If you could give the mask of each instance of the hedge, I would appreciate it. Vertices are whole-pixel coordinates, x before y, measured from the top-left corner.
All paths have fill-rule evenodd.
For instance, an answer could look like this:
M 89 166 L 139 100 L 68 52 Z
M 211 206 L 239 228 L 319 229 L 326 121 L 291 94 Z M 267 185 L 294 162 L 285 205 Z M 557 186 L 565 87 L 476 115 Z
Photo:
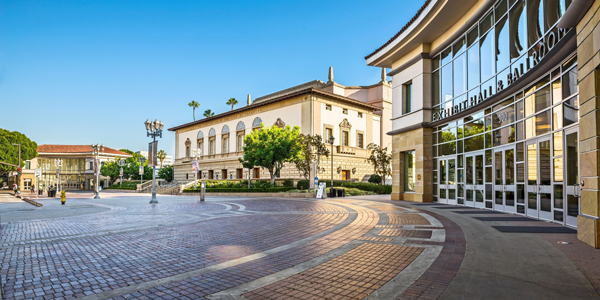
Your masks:
M 249 188 L 251 189 L 245 188 L 206 188 L 206 193 L 258 193 L 265 192 L 270 193 L 285 192 L 295 189 L 292 187 L 275 187 L 271 188 Z M 192 192 L 200 192 L 200 189 L 186 189 L 183 191 L 188 193 Z
M 391 194 L 392 190 L 392 185 L 381 185 L 369 183 L 360 182 L 338 181 L 334 181 L 334 187 L 339 187 L 337 186 L 359 189 L 365 191 L 370 191 L 379 194 Z M 300 190 L 301 185 L 304 189 L 308 189 L 309 181 L 305 180 L 300 180 L 297 185 Z M 331 180 L 325 180 L 326 186 L 329 187 L 331 186 Z M 324 181 L 319 181 L 322 182 Z
M 124 185 L 122 187 L 119 185 L 114 185 L 106 188 L 104 189 L 112 189 L 129 190 L 135 190 L 138 188 L 134 186 L 135 187 Z

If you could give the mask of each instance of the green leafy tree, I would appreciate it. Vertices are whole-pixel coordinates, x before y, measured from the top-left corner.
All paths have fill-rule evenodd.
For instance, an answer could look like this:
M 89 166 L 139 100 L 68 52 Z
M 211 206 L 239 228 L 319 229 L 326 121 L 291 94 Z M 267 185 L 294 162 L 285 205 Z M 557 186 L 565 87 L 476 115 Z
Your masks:
M 318 170 L 320 165 L 321 157 L 323 156 L 328 157 L 330 152 L 324 144 L 320 135 L 305 135 L 301 134 L 299 137 L 300 141 L 300 154 L 294 162 L 297 168 L 302 174 L 306 180 L 309 180 L 310 172 L 312 166 L 316 163 L 316 170 Z
M 227 105 L 231 105 L 231 110 L 233 110 L 234 106 L 234 105 L 238 104 L 238 101 L 234 98 L 233 97 L 229 99 L 226 103 Z
M 300 129 L 297 125 L 292 128 L 289 125 L 284 128 L 280 128 L 275 125 L 269 128 L 261 124 L 261 128 L 247 135 L 244 139 L 244 145 L 243 150 L 244 152 L 243 161 L 249 165 L 262 167 L 268 169 L 271 179 L 271 185 L 274 185 L 275 178 L 279 175 L 281 170 L 284 166 L 284 162 L 293 162 L 299 159 L 301 155 L 300 134 Z
M 19 149 L 18 151 L 18 146 L 11 145 L 14 143 L 21 145 L 21 167 L 25 166 L 25 161 L 37 157 L 37 144 L 29 139 L 26 135 L 16 131 L 12 131 L 0 128 L 0 162 L 6 163 L 14 165 L 18 165 Z M 15 171 L 17 169 L 11 165 L 0 164 L 0 176 L 11 171 Z
M 199 108 L 200 104 L 194 100 L 192 101 L 187 105 L 193 108 L 193 116 L 195 122 L 195 109 Z
M 174 173 L 174 169 L 173 165 L 170 165 L 160 169 L 157 174 L 157 177 L 165 180 L 169 181 L 169 182 L 173 180 Z
M 160 163 L 160 167 L 162 170 L 163 164 L 163 163 L 167 155 L 166 151 L 162 150 L 159 150 L 157 154 L 157 158 L 159 159 Z
M 214 112 L 213 112 L 209 109 L 204 112 L 204 117 L 210 117 L 214 116 Z
M 367 161 L 374 166 L 374 172 L 382 177 L 383 181 L 389 175 L 391 175 L 391 166 L 392 154 L 387 152 L 387 147 L 383 148 L 371 142 L 366 148 L 371 151 L 370 155 Z
M 117 160 L 121 160 L 121 158 L 117 158 L 116 160 L 104 163 L 101 168 L 100 173 L 103 176 L 108 177 L 110 178 L 110 182 L 111 184 L 119 178 L 119 173 L 120 167 L 117 162 L 119 161 Z

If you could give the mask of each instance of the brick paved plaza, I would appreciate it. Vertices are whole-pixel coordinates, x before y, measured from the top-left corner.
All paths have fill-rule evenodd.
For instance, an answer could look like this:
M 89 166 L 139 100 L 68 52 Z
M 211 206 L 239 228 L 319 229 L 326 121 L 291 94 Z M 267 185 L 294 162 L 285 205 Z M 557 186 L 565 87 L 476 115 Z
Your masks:
M 2 222 L 2 248 L 0 253 L 3 290 L 5 299 L 58 299 L 63 298 L 114 299 L 189 299 L 231 297 L 260 298 L 334 299 L 363 298 L 373 294 L 387 299 L 399 296 L 417 280 L 447 248 L 460 255 L 451 258 L 453 266 L 431 293 L 442 291 L 457 270 L 465 250 L 446 245 L 446 230 L 438 218 L 411 208 L 364 200 L 319 200 L 220 198 L 198 203 L 194 197 L 159 196 L 160 204 L 154 206 L 147 204 L 148 197 L 137 194 L 104 193 L 102 200 L 85 199 L 79 194 L 71 195 L 66 206 L 60 206 L 57 199 L 40 200 L 42 209 L 19 203 L 20 209 L 4 212 Z M 34 209 L 42 218 L 45 209 L 47 219 L 31 217 L 24 221 L 12 220 L 17 214 L 32 213 Z M 83 214 L 70 216 L 63 214 L 70 211 Z
M 159 196 L 159 205 L 149 205 L 147 195 L 129 193 L 102 193 L 102 200 L 92 200 L 90 194 L 69 193 L 66 206 L 61 206 L 58 199 L 38 200 L 45 205 L 39 208 L 23 202 L 0 203 L 2 217 L 0 260 L 4 299 L 454 299 L 458 294 L 459 298 L 493 298 L 485 293 L 504 288 L 510 291 L 510 284 L 503 287 L 497 278 L 482 277 L 471 270 L 473 261 L 466 260 L 466 238 L 460 226 L 449 218 L 469 218 L 434 206 L 390 202 L 381 196 L 318 200 L 317 199 L 211 198 L 200 204 L 194 196 Z M 503 236 L 507 241 L 517 238 L 490 232 L 473 240 L 474 259 L 487 252 L 477 248 L 488 237 L 500 243 Z M 578 296 L 595 294 L 592 284 L 582 289 L 586 276 L 569 274 L 573 282 L 563 282 L 580 290 Z M 562 263 L 560 260 L 533 267 L 537 272 L 545 272 L 543 268 Z M 553 237 L 525 237 L 543 244 Z M 497 250 L 505 253 L 502 259 L 509 259 L 510 248 Z M 552 285 L 552 276 L 545 278 Z

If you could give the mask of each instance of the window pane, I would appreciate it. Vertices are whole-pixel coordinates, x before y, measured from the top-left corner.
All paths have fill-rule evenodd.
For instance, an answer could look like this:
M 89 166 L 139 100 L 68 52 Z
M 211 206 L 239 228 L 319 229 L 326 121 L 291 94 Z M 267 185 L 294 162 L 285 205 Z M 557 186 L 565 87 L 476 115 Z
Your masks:
M 441 59 L 442 65 L 444 65 L 451 61 L 452 57 L 452 51 L 451 47 L 449 47 L 441 53 Z
M 476 26 L 468 33 L 467 34 L 467 47 L 469 47 L 475 43 L 478 37 L 478 27 Z
M 553 104 L 557 104 L 561 102 L 563 98 L 562 95 L 561 82 L 559 78 L 558 80 L 556 80 L 551 84 L 552 88 L 552 94 Z
M 466 49 L 466 45 L 465 40 L 463 37 L 455 42 L 452 48 L 453 48 L 453 55 L 455 56 L 461 53 Z
M 573 68 L 562 76 L 562 91 L 563 99 L 565 99 L 572 95 L 576 93 L 578 88 L 577 83 L 577 68 Z
M 507 17 L 501 19 L 498 23 L 495 28 L 496 40 L 496 66 L 497 64 L 496 70 L 501 70 L 508 66 L 510 62 L 509 51 L 509 45 L 508 28 Z M 502 77 L 503 81 L 505 77 Z
M 468 65 L 467 63 L 468 71 L 468 86 L 469 90 L 475 87 L 480 84 L 479 71 L 479 48 L 476 46 L 469 48 L 467 53 L 468 57 Z
M 433 104 L 434 106 L 440 103 L 440 73 L 438 69 L 438 71 L 432 73 L 432 86 L 433 84 L 432 91 L 432 98 Z
M 574 185 L 579 183 L 578 164 L 578 155 L 579 157 L 578 148 L 578 144 L 577 133 L 573 133 L 566 136 L 566 141 L 567 177 L 567 185 Z
M 442 68 L 442 94 L 441 92 L 442 97 L 441 101 L 445 102 L 451 99 L 453 94 L 452 91 L 452 66 L 453 65 L 449 64 Z
M 563 159 L 561 158 L 555 158 L 554 161 L 554 181 L 557 182 L 562 182 L 563 180 Z
M 540 113 L 539 114 L 535 116 L 536 122 L 536 135 L 541 135 L 547 133 L 551 131 L 551 110 L 547 110 L 547 111 Z
M 543 8 L 543 1 L 539 0 L 527 0 L 527 15 L 528 35 L 529 47 L 533 46 L 542 36 L 543 30 L 543 15 L 544 17 Z
M 518 58 L 524 53 L 527 48 L 527 27 L 526 10 L 525 1 L 520 1 L 511 11 L 509 16 L 511 25 L 510 30 L 510 52 L 511 60 L 514 61 Z
M 455 96 L 463 94 L 466 90 L 466 54 L 464 53 L 454 59 L 453 63 L 454 71 L 454 77 L 453 75 L 454 83 L 454 94 Z
M 491 10 L 480 22 L 479 26 L 480 30 L 480 35 L 482 35 L 487 32 L 490 28 L 492 28 L 494 21 L 493 17 L 493 13 Z
M 405 168 L 404 173 L 404 187 L 405 191 L 414 191 L 415 185 L 415 181 L 414 183 L 416 169 L 415 166 L 415 152 L 413 151 L 407 151 L 409 152 L 405 152 L 404 159 L 404 164 Z M 445 173 L 444 175 L 444 181 L 445 179 Z
M 435 56 L 432 60 L 432 64 L 433 70 L 434 70 L 440 67 L 440 55 Z
M 405 113 L 409 113 L 412 112 L 412 83 L 408 83 L 410 84 L 405 84 L 405 93 L 404 97 L 405 103 Z
M 480 38 L 480 52 L 481 72 L 481 76 L 482 80 L 486 80 L 494 74 L 495 70 L 494 71 L 495 59 L 493 43 L 493 34 L 490 32 Z
M 557 130 L 563 127 L 563 118 L 562 113 L 563 111 L 561 106 L 560 105 L 555 107 L 552 110 L 553 117 L 553 121 L 552 124 L 553 130 Z

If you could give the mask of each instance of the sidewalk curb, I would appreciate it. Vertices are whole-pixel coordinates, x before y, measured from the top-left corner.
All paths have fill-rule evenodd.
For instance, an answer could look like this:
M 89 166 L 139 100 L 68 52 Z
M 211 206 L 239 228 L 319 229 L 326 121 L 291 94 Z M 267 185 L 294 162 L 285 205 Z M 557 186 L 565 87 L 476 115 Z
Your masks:
M 40 203 L 25 197 L 21 197 L 22 200 L 37 207 L 40 207 L 44 205 Z

